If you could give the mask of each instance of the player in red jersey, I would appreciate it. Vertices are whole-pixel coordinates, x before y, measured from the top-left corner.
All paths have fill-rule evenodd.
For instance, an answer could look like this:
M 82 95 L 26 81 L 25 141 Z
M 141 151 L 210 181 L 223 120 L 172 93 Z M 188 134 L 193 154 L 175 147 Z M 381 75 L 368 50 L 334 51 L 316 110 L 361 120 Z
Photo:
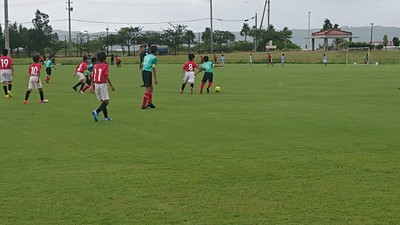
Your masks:
M 30 66 L 28 72 L 30 76 L 28 87 L 28 89 L 25 95 L 24 104 L 28 104 L 28 100 L 29 96 L 33 89 L 38 89 L 39 91 L 40 99 L 40 103 L 46 103 L 49 101 L 46 99 L 44 99 L 44 95 L 40 78 L 41 63 L 40 65 L 39 60 L 39 55 L 35 55 L 32 59 L 33 59 L 33 63 Z
M 13 62 L 11 57 L 9 56 L 8 55 L 8 51 L 7 49 L 3 49 L 2 51 L 2 55 L 0 58 L 0 80 L 3 84 L 4 94 L 5 92 L 5 97 L 12 97 L 11 88 L 12 90 L 12 77 L 14 73 Z
M 85 85 L 85 81 L 86 83 L 84 72 L 86 71 L 87 67 L 87 63 L 91 62 L 90 61 L 90 60 L 87 56 L 83 56 L 83 60 L 76 68 L 75 72 L 75 76 L 78 77 L 79 82 L 74 86 L 71 88 L 73 89 L 76 91 L 77 91 L 77 87 L 80 86 L 80 93 L 83 94 L 84 94 L 83 89 Z
M 105 63 L 106 59 L 106 54 L 103 52 L 101 52 L 97 54 L 98 63 L 94 66 L 93 70 L 92 79 L 92 90 L 94 87 L 94 91 L 96 95 L 98 100 L 102 102 L 98 109 L 92 111 L 92 114 L 94 118 L 95 122 L 98 122 L 98 115 L 102 110 L 103 112 L 105 121 L 109 121 L 112 120 L 108 115 L 107 106 L 109 103 L 109 95 L 108 91 L 107 82 L 110 86 L 112 91 L 115 91 L 115 88 L 114 88 L 108 75 L 109 75 L 109 66 Z
M 195 57 L 196 56 L 192 53 L 191 52 L 188 56 L 189 61 L 186 62 L 183 67 L 182 70 L 181 74 L 178 76 L 181 77 L 185 72 L 185 77 L 184 77 L 180 92 L 182 94 L 187 83 L 188 81 L 190 84 L 190 93 L 193 94 L 193 90 L 195 78 L 195 73 L 194 69 L 197 68 L 198 70 L 199 66 L 193 61 Z
M 272 56 L 270 53 L 267 53 L 267 62 L 268 66 L 272 65 L 273 67 Z
M 121 61 L 121 59 L 117 54 L 116 59 L 116 64 L 117 68 L 120 68 L 121 66 L 122 59 Z

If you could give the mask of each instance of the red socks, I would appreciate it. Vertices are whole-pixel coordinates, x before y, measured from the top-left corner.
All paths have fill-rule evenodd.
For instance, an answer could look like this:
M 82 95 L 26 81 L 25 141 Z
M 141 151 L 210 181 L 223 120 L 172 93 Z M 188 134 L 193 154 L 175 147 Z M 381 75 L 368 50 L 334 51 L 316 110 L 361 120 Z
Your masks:
M 210 88 L 212 84 L 212 82 L 209 82 L 208 84 L 208 88 Z
M 144 95 L 143 99 L 142 106 L 146 106 L 148 102 L 149 103 L 152 103 L 152 93 L 150 92 L 145 92 Z
M 202 82 L 200 88 L 201 92 L 204 88 L 205 84 L 206 83 Z
M 82 90 L 82 92 L 85 92 L 89 87 L 90 86 L 85 86 Z

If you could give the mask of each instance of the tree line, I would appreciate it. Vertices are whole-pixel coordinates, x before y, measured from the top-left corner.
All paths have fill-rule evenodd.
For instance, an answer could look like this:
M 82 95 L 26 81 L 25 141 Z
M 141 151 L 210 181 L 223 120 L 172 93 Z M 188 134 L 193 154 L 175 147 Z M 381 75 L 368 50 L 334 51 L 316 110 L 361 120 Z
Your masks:
M 9 25 L 10 47 L 12 54 L 17 57 L 24 56 L 31 56 L 34 54 L 50 54 L 54 55 L 63 53 L 66 55 L 75 55 L 80 56 L 85 53 L 92 53 L 100 51 L 105 51 L 114 46 L 121 46 L 122 54 L 132 55 L 136 55 L 136 46 L 143 44 L 149 46 L 153 45 L 168 46 L 170 54 L 177 54 L 184 51 L 199 52 L 197 53 L 210 52 L 211 48 L 211 29 L 208 27 L 198 36 L 184 24 L 169 24 L 168 28 L 164 29 L 160 32 L 152 31 L 144 31 L 142 26 L 131 27 L 122 27 L 115 33 L 108 35 L 89 36 L 88 33 L 79 32 L 70 44 L 67 40 L 61 41 L 57 33 L 53 33 L 53 29 L 50 23 L 49 15 L 36 9 L 35 16 L 32 20 L 33 28 L 27 28 L 22 25 L 15 22 Z M 217 52 L 246 51 L 265 51 L 265 47 L 271 39 L 278 49 L 296 49 L 300 47 L 291 42 L 292 32 L 286 27 L 282 30 L 278 30 L 272 25 L 264 29 L 259 29 L 255 27 L 250 28 L 248 24 L 244 22 L 240 35 L 244 36 L 244 41 L 237 41 L 234 33 L 226 30 L 213 30 L 213 49 Z M 0 47 L 4 49 L 4 35 L 3 30 L 0 26 Z M 254 41 L 249 41 L 247 37 L 252 37 Z

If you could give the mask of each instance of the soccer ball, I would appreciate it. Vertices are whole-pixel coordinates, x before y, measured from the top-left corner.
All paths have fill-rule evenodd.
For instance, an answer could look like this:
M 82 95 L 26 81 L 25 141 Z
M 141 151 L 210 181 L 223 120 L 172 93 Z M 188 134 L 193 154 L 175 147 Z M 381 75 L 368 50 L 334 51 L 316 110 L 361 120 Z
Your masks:
M 221 87 L 220 86 L 216 86 L 215 89 L 216 92 L 221 92 Z

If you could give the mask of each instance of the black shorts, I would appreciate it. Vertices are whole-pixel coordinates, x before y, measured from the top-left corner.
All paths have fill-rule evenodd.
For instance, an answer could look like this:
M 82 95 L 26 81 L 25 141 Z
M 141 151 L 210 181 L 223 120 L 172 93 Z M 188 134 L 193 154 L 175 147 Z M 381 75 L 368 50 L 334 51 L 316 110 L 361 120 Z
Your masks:
M 46 73 L 47 75 L 51 75 L 51 67 L 46 67 Z
M 145 88 L 152 87 L 152 72 L 148 71 L 142 71 L 142 78 L 144 82 L 144 86 L 147 87 Z
M 202 82 L 205 82 L 203 83 L 207 82 L 208 79 L 208 82 L 212 83 L 213 81 L 213 73 L 205 72 L 203 77 Z

